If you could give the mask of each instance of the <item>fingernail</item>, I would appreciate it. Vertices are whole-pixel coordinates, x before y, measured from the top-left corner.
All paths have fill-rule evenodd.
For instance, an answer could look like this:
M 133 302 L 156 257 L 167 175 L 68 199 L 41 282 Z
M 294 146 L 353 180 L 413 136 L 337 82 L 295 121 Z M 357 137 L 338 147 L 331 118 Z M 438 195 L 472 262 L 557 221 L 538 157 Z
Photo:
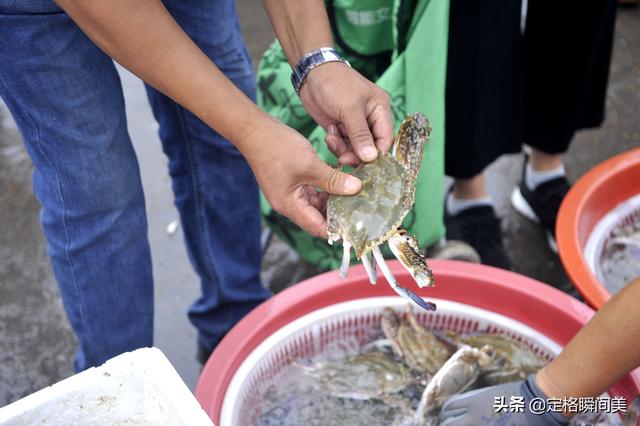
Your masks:
M 349 191 L 355 191 L 359 190 L 361 185 L 360 180 L 356 178 L 351 176 L 347 176 L 345 180 L 345 188 Z
M 361 153 L 363 157 L 363 159 L 371 161 L 375 159 L 377 156 L 377 151 L 374 147 L 370 146 L 364 146 L 366 147 L 362 148 Z

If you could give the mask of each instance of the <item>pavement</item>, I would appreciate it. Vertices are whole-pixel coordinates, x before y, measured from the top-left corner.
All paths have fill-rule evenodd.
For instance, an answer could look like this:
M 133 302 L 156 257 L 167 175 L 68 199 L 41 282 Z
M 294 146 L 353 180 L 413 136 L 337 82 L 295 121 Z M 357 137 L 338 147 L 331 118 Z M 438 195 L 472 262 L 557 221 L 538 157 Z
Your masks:
M 31 191 L 31 163 L 23 147 L 19 133 L 6 108 L 0 104 L 0 407 L 73 374 L 72 361 L 76 343 L 67 321 L 46 253 L 46 247 L 38 217 L 39 206 Z M 151 115 L 142 82 L 121 68 L 130 132 L 140 164 L 146 198 L 156 291 L 155 343 L 166 355 L 190 388 L 194 389 L 201 367 L 195 362 L 195 331 L 186 318 L 187 307 L 198 295 L 198 281 L 187 259 L 180 227 L 173 234 L 167 231 L 168 225 L 177 219 L 164 157 L 157 134 L 157 125 Z M 566 156 L 566 168 L 572 182 L 597 164 L 614 155 L 640 145 L 640 124 L 637 119 L 640 105 L 640 8 L 619 8 L 607 104 L 607 119 L 600 129 L 579 132 Z M 539 228 L 518 215 L 510 206 L 508 198 L 521 173 L 522 155 L 509 155 L 501 158 L 488 168 L 486 175 L 489 191 L 503 220 L 507 250 L 514 262 L 514 270 L 572 293 L 573 289 L 556 256 L 551 253 Z M 304 262 L 275 237 L 263 259 L 263 281 L 275 292 L 320 271 Z M 251 56 L 256 61 L 274 37 L 263 9 L 251 0 L 238 0 L 238 10 Z

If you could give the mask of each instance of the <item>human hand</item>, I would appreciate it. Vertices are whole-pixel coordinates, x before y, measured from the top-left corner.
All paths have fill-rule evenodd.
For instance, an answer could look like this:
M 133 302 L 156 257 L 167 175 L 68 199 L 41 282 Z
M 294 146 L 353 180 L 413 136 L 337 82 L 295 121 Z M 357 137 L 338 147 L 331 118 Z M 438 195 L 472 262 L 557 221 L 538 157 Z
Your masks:
M 530 408 L 531 401 L 541 399 L 545 401 L 545 408 L 547 397 L 537 385 L 535 379 L 535 375 L 531 375 L 525 380 L 484 388 L 453 396 L 443 405 L 440 415 L 440 426 L 494 425 L 533 426 L 562 426 L 568 424 L 568 418 L 559 413 L 545 410 L 540 414 L 534 414 Z M 509 406 L 512 396 L 519 399 L 519 406 L 523 407 L 523 412 L 510 412 Z M 506 409 L 498 410 L 496 405 L 497 401 L 507 405 Z
M 326 205 L 328 194 L 351 195 L 356 193 L 362 188 L 360 180 L 329 166 L 319 158 L 309 142 L 296 131 L 271 118 L 263 129 L 253 137 L 253 150 L 243 153 L 251 166 L 262 190 L 272 207 L 278 212 L 289 218 L 304 230 L 317 237 L 327 238 Z
M 362 162 L 369 162 L 375 160 L 378 151 L 387 152 L 393 143 L 393 123 L 391 117 L 389 96 L 386 92 L 345 64 L 338 62 L 330 62 L 317 67 L 310 71 L 300 90 L 300 97 L 307 111 L 321 127 L 327 131 L 325 142 L 341 164 L 355 166 Z

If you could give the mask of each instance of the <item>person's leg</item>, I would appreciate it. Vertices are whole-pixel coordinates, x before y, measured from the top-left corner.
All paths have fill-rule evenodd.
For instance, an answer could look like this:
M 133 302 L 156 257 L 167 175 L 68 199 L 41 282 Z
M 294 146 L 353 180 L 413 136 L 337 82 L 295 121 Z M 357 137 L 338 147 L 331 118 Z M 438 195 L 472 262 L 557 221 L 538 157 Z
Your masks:
M 511 198 L 514 208 L 528 218 L 541 224 L 545 231 L 550 248 L 556 253 L 555 230 L 556 218 L 560 205 L 570 186 L 566 177 L 562 161 L 576 130 L 599 126 L 604 118 L 604 108 L 615 16 L 615 0 L 600 0 L 586 3 L 573 0 L 554 4 L 546 0 L 530 0 L 529 4 L 523 51 L 523 139 L 531 148 L 531 153 L 526 157 L 520 184 L 514 191 Z M 567 21 L 575 22 L 571 31 L 566 31 Z M 552 8 L 554 13 L 548 13 Z
M 199 333 L 198 343 L 205 353 L 211 351 L 230 328 L 250 310 L 271 295 L 261 284 L 260 215 L 257 183 L 249 166 L 234 146 L 192 114 L 152 88 L 148 87 L 148 94 L 155 115 L 160 124 L 160 134 L 165 152 L 169 159 L 169 170 L 172 177 L 176 204 L 180 213 L 190 259 L 201 280 L 202 296 L 190 307 L 189 316 Z M 180 1 L 164 2 L 176 21 L 230 79 L 250 98 L 255 99 L 255 84 L 251 61 L 243 43 L 236 14 L 234 0 L 210 1 L 203 0 L 184 3 Z M 237 126 L 245 125 L 242 117 L 238 117 Z
M 510 268 L 510 262 L 505 252 L 502 242 L 502 233 L 500 221 L 496 214 L 491 200 L 487 193 L 484 177 L 481 173 L 468 179 L 455 178 L 453 187 L 446 197 L 445 208 L 445 225 L 447 229 L 446 235 L 448 240 L 465 242 L 475 249 L 482 263 L 506 269 Z
M 510 264 L 503 247 L 500 221 L 487 194 L 482 173 L 487 166 L 502 154 L 520 151 L 519 135 L 520 57 L 520 2 L 503 2 L 492 0 L 469 2 L 462 0 L 451 0 L 447 70 L 446 107 L 445 173 L 454 178 L 453 190 L 447 195 L 445 211 L 445 223 L 447 240 L 461 240 L 472 246 L 479 253 L 481 262 L 508 269 Z
M 459 200 L 473 200 L 482 199 L 488 196 L 486 189 L 484 175 L 481 173 L 470 178 L 454 178 L 454 185 L 452 191 L 452 195 Z
M 520 23 L 521 1 L 507 2 L 496 0 L 482 0 L 470 2 L 463 0 L 452 0 L 450 5 L 449 24 L 449 35 L 446 83 L 445 174 L 458 179 L 470 179 L 482 173 L 484 169 L 502 154 L 519 152 L 521 148 L 520 140 L 520 54 L 521 46 Z
M 564 154 L 547 153 L 540 150 L 532 147 L 530 157 L 530 162 L 532 170 L 539 172 L 547 172 L 555 170 L 559 168 L 563 165 L 563 158 Z
M 570 185 L 566 177 L 563 161 L 563 154 L 549 154 L 532 147 L 530 153 L 526 154 L 520 182 L 511 195 L 511 202 L 515 210 L 532 221 L 539 223 L 544 230 L 549 248 L 557 254 L 557 244 L 555 238 L 555 229 L 557 214 L 563 199 L 570 189 Z
M 68 316 L 79 342 L 76 363 L 77 371 L 97 365 L 120 353 L 152 344 L 153 312 L 153 288 L 144 201 L 137 161 L 128 135 L 120 82 L 112 61 L 87 38 L 65 13 L 58 10 L 21 14 L 19 10 L 9 14 L 0 13 L 0 57 L 8 60 L 0 60 L 0 94 L 10 109 L 23 135 L 26 146 L 35 166 L 33 188 L 42 206 L 41 219 L 48 242 L 48 251 Z
M 492 208 L 492 201 L 487 192 L 484 174 L 481 173 L 468 179 L 458 178 L 454 178 L 454 183 L 446 198 L 446 214 L 454 216 L 467 209 L 480 206 L 487 206 Z
M 529 146 L 549 155 L 565 153 L 577 129 L 599 127 L 604 118 L 604 110 L 615 19 L 615 0 L 595 0 L 587 3 L 577 0 L 569 0 L 559 3 L 548 0 L 529 0 L 526 30 L 523 41 L 523 140 Z M 566 22 L 572 22 L 571 31 L 567 31 Z

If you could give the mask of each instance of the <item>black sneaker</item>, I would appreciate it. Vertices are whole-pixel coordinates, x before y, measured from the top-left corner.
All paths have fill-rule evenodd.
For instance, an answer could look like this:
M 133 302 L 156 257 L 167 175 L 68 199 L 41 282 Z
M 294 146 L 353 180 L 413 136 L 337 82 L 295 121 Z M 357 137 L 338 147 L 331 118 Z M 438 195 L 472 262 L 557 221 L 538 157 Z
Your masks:
M 516 210 L 524 216 L 533 221 L 542 225 L 545 231 L 547 242 L 550 248 L 554 253 L 558 254 L 557 243 L 555 237 L 556 218 L 561 204 L 571 186 L 565 176 L 555 178 L 543 183 L 539 185 L 532 191 L 527 187 L 525 176 L 528 160 L 526 156 L 521 182 L 514 190 L 511 197 L 511 203 Z
M 472 246 L 478 253 L 483 264 L 494 266 L 507 270 L 511 268 L 511 263 L 504 249 L 502 238 L 502 231 L 500 225 L 500 220 L 496 215 L 492 206 L 486 205 L 472 207 L 462 210 L 454 215 L 450 215 L 445 206 L 445 216 L 444 221 L 446 229 L 446 238 L 449 240 L 460 240 Z

